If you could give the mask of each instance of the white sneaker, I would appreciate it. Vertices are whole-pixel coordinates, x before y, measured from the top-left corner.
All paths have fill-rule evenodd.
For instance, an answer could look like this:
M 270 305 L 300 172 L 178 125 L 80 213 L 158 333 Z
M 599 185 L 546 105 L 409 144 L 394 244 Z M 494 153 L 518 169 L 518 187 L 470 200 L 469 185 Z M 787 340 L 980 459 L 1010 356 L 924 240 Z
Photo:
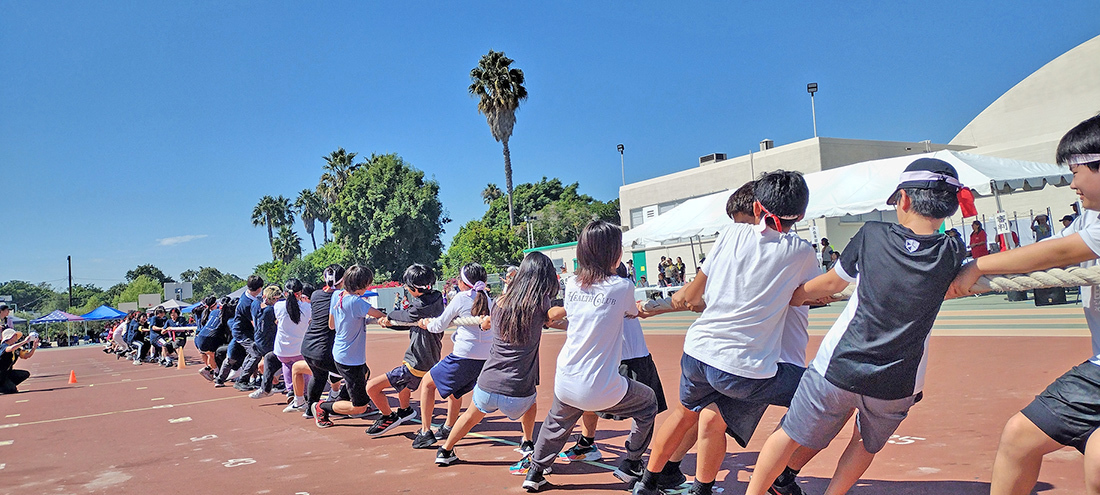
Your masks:
M 225 381 L 229 381 L 237 379 L 239 377 L 241 373 L 241 369 L 236 369 L 238 370 L 233 370 L 226 379 Z
M 301 412 L 305 412 L 307 405 L 298 406 L 292 403 L 284 408 L 283 413 Z
M 266 392 L 262 389 L 257 389 L 249 394 L 249 397 L 253 399 L 260 399 L 272 396 L 274 393 L 270 391 L 266 391 Z

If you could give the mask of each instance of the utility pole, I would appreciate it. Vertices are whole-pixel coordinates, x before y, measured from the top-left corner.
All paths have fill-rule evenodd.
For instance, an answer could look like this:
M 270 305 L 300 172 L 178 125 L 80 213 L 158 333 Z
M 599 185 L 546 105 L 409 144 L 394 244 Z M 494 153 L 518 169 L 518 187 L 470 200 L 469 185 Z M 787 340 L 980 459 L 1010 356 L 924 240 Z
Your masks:
M 625 173 L 624 150 L 624 144 L 618 144 L 617 149 L 620 154 L 621 164 L 622 183 L 625 187 Z
M 69 308 L 72 308 L 73 304 L 72 285 L 72 271 L 71 256 L 67 256 L 68 266 L 68 281 L 69 285 L 68 289 L 69 295 Z

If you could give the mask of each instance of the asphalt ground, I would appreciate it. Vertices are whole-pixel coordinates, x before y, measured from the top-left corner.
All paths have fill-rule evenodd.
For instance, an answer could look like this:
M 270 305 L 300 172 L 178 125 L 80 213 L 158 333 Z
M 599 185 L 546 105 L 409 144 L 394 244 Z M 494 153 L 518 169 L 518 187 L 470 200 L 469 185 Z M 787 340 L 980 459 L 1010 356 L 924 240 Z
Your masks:
M 365 420 L 336 420 L 337 427 L 322 430 L 296 413 L 284 413 L 282 396 L 254 400 L 231 388 L 216 389 L 199 375 L 195 349 L 186 349 L 189 367 L 184 370 L 118 360 L 95 347 L 44 349 L 17 366 L 33 373 L 20 394 L 0 396 L 0 494 L 166 493 L 347 494 L 358 493 L 521 493 L 521 477 L 509 475 L 507 467 L 520 457 L 513 449 L 520 439 L 519 426 L 500 414 L 491 414 L 455 449 L 464 462 L 443 469 L 434 465 L 434 451 L 409 448 L 417 424 L 403 426 L 383 438 L 367 437 Z M 1091 345 L 1079 305 L 1036 307 L 1030 302 L 1007 302 L 997 295 L 946 302 L 933 331 L 925 394 L 851 494 L 986 494 L 999 433 L 1006 420 L 1060 374 L 1090 357 Z M 624 493 L 625 486 L 609 473 L 618 463 L 629 423 L 601 420 L 598 442 L 605 459 L 591 463 L 557 464 L 549 477 L 553 491 L 585 493 Z M 669 402 L 677 400 L 678 366 L 684 332 L 694 317 L 690 314 L 669 314 L 642 323 Z M 728 494 L 742 494 L 761 445 L 784 411 L 772 407 L 746 450 L 731 442 L 717 485 Z M 1036 491 L 1045 495 L 1082 493 L 1083 487 L 1082 455 L 1068 448 L 1047 455 Z M 376 375 L 398 365 L 408 341 L 406 334 L 374 327 L 368 338 L 368 363 Z M 850 426 L 801 472 L 800 481 L 808 494 L 821 494 L 850 435 Z M 539 395 L 540 421 L 550 405 L 555 357 L 565 339 L 562 332 L 547 332 L 543 339 Z M 812 310 L 810 356 L 844 305 Z M 685 472 L 693 472 L 694 452 L 683 463 Z M 438 401 L 436 423 L 442 422 L 443 403 Z M 70 370 L 76 373 L 78 384 L 67 384 Z

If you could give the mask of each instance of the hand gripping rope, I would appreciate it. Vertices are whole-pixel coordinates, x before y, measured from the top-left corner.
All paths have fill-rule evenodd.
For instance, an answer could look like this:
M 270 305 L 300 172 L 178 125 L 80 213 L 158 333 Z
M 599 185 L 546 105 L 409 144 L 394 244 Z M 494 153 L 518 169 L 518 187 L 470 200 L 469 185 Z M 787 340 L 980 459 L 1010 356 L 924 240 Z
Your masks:
M 1023 291 L 1035 289 L 1100 285 L 1100 266 L 1081 267 L 1076 266 L 1061 268 L 1055 268 L 1023 274 L 991 275 L 981 276 L 971 290 L 976 292 L 999 291 Z M 661 298 L 646 302 L 644 308 L 648 311 L 663 311 L 672 310 L 671 298 Z M 855 291 L 855 285 L 851 284 L 842 291 L 832 296 L 834 300 L 848 300 Z

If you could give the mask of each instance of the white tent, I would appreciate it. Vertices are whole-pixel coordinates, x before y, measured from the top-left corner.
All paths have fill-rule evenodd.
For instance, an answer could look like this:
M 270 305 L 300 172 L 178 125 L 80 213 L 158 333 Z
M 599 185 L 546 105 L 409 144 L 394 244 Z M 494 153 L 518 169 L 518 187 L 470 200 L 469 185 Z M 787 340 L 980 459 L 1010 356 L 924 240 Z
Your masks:
M 976 196 L 988 196 L 994 194 L 994 185 L 998 194 L 1021 189 L 1029 190 L 1040 189 L 1046 184 L 1061 186 L 1068 185 L 1073 179 L 1068 169 L 1052 164 L 1006 159 L 945 150 L 935 152 L 862 162 L 838 168 L 807 174 L 805 178 L 811 194 L 805 218 L 834 217 L 866 213 L 877 210 L 893 210 L 885 202 L 896 188 L 900 175 L 909 164 L 920 158 L 935 158 L 948 162 L 957 170 L 961 182 L 974 191 Z
M 807 174 L 805 178 L 810 191 L 810 200 L 805 218 L 835 217 L 862 214 L 877 210 L 893 210 L 885 201 L 892 194 L 905 167 L 917 159 L 929 157 L 940 159 L 952 164 L 958 172 L 962 183 L 973 190 L 978 197 L 994 194 L 994 186 L 998 194 L 1021 189 L 1029 190 L 1042 188 L 1046 184 L 1061 186 L 1068 185 L 1073 178 L 1068 169 L 1051 164 L 999 158 L 952 151 L 928 153 L 862 162 L 833 169 Z M 730 194 L 728 190 L 688 200 L 638 227 L 624 233 L 623 245 L 630 248 L 695 237 L 714 235 L 733 222 L 725 215 L 725 204 Z M 730 184 L 732 189 L 741 184 Z
M 154 307 L 162 307 L 167 311 L 173 309 L 178 309 L 186 307 L 190 305 L 190 303 L 181 302 L 174 299 L 170 299 L 159 304 Z

